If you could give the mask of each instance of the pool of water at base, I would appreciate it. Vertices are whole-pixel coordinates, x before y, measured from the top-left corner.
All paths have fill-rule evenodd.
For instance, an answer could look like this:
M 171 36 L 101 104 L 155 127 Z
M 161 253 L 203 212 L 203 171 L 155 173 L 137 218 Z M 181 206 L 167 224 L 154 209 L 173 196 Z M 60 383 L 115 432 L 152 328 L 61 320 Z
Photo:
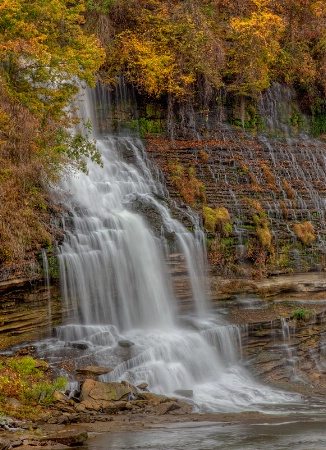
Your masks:
M 90 439 L 84 449 L 91 450 L 134 450 L 138 449 L 151 450 L 216 450 L 220 449 L 237 450 L 326 450 L 326 418 L 325 418 L 305 421 L 295 420 L 288 421 L 283 420 L 278 423 L 237 424 L 204 422 L 194 423 L 179 423 L 162 425 L 141 431 L 134 431 L 114 432 L 98 435 Z

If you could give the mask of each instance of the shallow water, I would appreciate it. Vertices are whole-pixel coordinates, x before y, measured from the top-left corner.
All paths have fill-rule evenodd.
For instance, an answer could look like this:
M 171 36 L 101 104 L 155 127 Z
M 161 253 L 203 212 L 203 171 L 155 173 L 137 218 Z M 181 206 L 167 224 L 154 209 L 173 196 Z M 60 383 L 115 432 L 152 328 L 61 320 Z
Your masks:
M 198 423 L 170 424 L 143 431 L 121 432 L 100 435 L 89 440 L 88 445 L 84 449 L 93 450 L 128 450 L 139 449 L 162 450 L 179 450 L 183 449 L 194 450 L 226 449 L 231 450 L 285 450 L 289 449 L 302 450 L 312 449 L 317 450 L 326 449 L 326 438 L 325 423 L 321 418 L 314 421 L 297 421 L 268 424 L 233 425 L 222 423 Z

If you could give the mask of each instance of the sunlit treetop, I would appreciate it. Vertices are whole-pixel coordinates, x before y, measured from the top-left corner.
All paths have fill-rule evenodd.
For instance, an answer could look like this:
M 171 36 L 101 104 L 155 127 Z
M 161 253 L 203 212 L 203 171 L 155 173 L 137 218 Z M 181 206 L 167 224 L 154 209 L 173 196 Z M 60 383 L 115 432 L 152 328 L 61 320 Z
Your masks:
M 91 85 L 95 83 L 94 74 L 99 67 L 103 59 L 104 53 L 96 39 L 92 36 L 85 35 L 81 27 L 84 20 L 83 13 L 85 9 L 83 1 L 77 0 L 72 0 L 68 2 L 64 0 L 5 0 L 0 7 L 0 75 L 8 90 L 14 98 L 35 112 L 44 116 L 49 114 L 53 119 L 62 113 L 62 109 L 69 101 L 78 88 L 77 79 Z
M 14 123 L 14 111 L 10 104 L 18 104 L 27 109 L 34 117 L 33 121 L 38 123 L 33 145 L 35 152 L 51 154 L 65 154 L 81 161 L 79 151 L 71 147 L 71 139 L 67 130 L 74 120 L 67 107 L 83 83 L 91 86 L 95 84 L 95 74 L 104 60 L 104 51 L 95 37 L 84 33 L 83 28 L 85 6 L 83 0 L 4 0 L 0 7 L 0 82 L 3 88 L 0 93 L 0 113 L 10 116 L 11 122 Z M 10 146 L 10 135 L 7 140 L 7 145 Z M 81 154 L 86 149 L 80 146 Z

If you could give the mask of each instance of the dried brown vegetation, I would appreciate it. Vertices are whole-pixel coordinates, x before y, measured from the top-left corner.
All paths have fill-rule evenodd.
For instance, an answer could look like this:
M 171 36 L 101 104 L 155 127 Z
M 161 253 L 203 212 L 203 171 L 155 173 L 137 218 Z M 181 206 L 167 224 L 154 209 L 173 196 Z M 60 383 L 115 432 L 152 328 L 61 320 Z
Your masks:
M 301 242 L 305 245 L 309 245 L 316 240 L 316 235 L 314 227 L 310 221 L 306 221 L 301 223 L 297 223 L 293 225 L 293 229 L 296 235 Z

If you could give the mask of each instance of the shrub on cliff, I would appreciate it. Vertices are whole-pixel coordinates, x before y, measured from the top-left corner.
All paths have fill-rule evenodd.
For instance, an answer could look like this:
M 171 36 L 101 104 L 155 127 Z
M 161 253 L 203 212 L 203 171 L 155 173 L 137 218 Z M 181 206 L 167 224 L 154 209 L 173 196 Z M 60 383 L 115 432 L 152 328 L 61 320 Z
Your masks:
M 203 205 L 203 216 L 204 226 L 206 230 L 212 233 L 218 232 L 225 237 L 229 236 L 232 232 L 232 225 L 230 222 L 230 214 L 226 207 L 220 206 L 214 209 Z
M 305 245 L 309 245 L 316 240 L 316 236 L 314 227 L 310 221 L 304 221 L 306 222 L 298 223 L 294 224 L 293 227 L 294 232 L 300 241 Z

